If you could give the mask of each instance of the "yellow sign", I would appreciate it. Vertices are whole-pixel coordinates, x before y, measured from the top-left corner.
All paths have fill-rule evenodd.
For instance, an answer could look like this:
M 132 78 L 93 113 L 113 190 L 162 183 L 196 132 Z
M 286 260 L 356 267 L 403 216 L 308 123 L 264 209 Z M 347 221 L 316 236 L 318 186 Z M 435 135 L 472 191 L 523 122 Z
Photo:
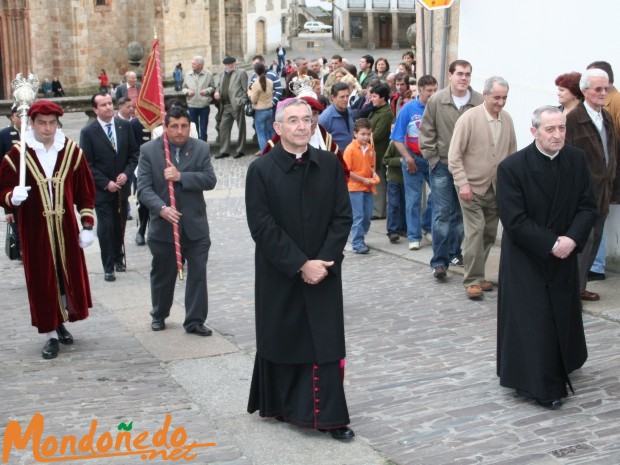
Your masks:
M 453 4 L 454 0 L 418 0 L 419 3 L 423 5 L 426 9 L 430 10 L 434 10 L 448 8 Z

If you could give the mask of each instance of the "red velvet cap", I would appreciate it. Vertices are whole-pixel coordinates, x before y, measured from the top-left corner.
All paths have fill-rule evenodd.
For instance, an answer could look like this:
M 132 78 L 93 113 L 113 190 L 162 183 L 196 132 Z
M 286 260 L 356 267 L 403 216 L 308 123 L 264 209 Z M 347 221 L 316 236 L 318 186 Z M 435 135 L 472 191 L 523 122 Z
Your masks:
M 54 114 L 58 116 L 58 117 L 63 116 L 64 113 L 61 107 L 57 104 L 53 102 L 46 100 L 36 100 L 30 107 L 28 112 L 28 116 L 32 118 L 38 114 L 45 115 L 49 115 Z
M 298 97 L 302 100 L 309 104 L 313 111 L 314 110 L 315 110 L 319 112 L 319 114 L 323 112 L 324 111 L 324 107 L 317 99 L 310 97 L 305 96 L 303 97 Z

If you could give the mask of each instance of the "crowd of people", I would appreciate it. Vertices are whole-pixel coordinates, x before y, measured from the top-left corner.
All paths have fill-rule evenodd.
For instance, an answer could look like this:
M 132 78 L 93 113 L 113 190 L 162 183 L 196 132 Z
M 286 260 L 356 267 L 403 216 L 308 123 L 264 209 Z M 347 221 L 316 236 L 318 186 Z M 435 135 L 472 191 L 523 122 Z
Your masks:
M 253 115 L 259 150 L 246 175 L 246 206 L 249 229 L 256 244 L 256 315 L 257 351 L 248 410 L 302 427 L 327 431 L 336 439 L 352 439 L 342 380 L 345 355 L 341 266 L 348 237 L 355 254 L 369 254 L 365 239 L 372 220 L 386 218 L 386 239 L 395 244 L 406 236 L 409 250 L 418 251 L 425 240 L 432 246 L 431 273 L 440 284 L 451 266 L 464 266 L 465 297 L 478 300 L 499 285 L 497 373 L 502 384 L 550 409 L 558 409 L 571 386 L 569 374 L 584 364 L 587 355 L 580 300 L 599 300 L 599 295 L 586 289 L 588 279 L 604 278 L 604 263 L 593 269 L 598 254 L 604 256 L 603 230 L 610 203 L 620 203 L 620 99 L 609 62 L 593 61 L 583 73 L 569 72 L 557 77 L 559 106 L 547 105 L 533 111 L 531 131 L 534 141 L 518 152 L 513 120 L 505 108 L 511 86 L 502 76 L 488 76 L 480 93 L 471 88 L 473 66 L 461 58 L 448 65 L 448 85 L 442 90 L 432 75 L 417 76 L 413 54 L 407 51 L 391 73 L 388 59 L 361 55 L 358 68 L 337 54 L 328 59 L 286 58 L 282 47 L 270 68 L 260 54 L 252 58 L 252 73 L 237 69 L 235 56 L 226 56 L 218 78 L 205 68 L 203 56 L 192 57 L 191 70 L 179 79 L 180 62 L 175 69 L 175 83 L 188 102 L 167 101 L 164 125 L 149 133 L 133 115 L 141 85 L 131 70 L 116 90 L 117 114 L 104 69 L 100 73 L 101 89 L 90 100 L 96 119 L 82 129 L 79 145 L 65 137 L 58 122 L 64 111 L 58 104 L 41 99 L 29 108 L 30 126 L 25 141 L 19 141 L 19 119 L 11 112 L 12 127 L 1 132 L 0 201 L 11 223 L 17 222 L 33 324 L 47 339 L 41 355 L 47 360 L 58 355 L 60 345 L 74 341 L 64 323 L 86 318 L 92 303 L 83 251 L 94 239 L 95 217 L 105 281 L 112 282 L 126 269 L 124 239 L 131 185 L 135 178 L 140 222 L 136 244 L 148 245 L 153 256 L 151 275 L 151 330 L 163 331 L 173 300 L 178 259 L 188 264 L 184 328 L 188 333 L 209 337 L 206 268 L 211 243 L 203 193 L 217 183 L 211 159 L 222 159 L 234 153 L 230 133 L 235 122 L 239 131 L 233 159 L 246 155 L 246 115 Z M 498 284 L 485 277 L 485 265 L 501 220 L 504 232 Z M 219 152 L 213 154 L 206 140 L 211 105 L 215 105 Z M 19 182 L 19 146 L 26 143 L 28 161 L 25 186 Z M 72 206 L 79 209 L 81 232 Z

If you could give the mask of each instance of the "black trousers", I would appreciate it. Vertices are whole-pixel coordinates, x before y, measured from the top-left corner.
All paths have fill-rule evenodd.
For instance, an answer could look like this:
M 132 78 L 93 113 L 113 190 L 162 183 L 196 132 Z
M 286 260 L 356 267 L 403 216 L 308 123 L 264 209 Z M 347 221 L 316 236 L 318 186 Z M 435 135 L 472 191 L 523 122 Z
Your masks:
M 187 275 L 185 293 L 185 319 L 183 325 L 187 331 L 192 331 L 194 327 L 205 324 L 208 313 L 207 268 L 208 254 L 211 242 L 208 236 L 200 240 L 190 241 L 181 236 L 181 252 L 187 263 Z M 170 314 L 170 310 L 173 303 L 175 286 L 177 275 L 176 255 L 173 243 L 150 240 L 146 241 L 153 257 L 150 276 L 152 307 L 150 314 L 154 319 L 165 320 Z
M 124 259 L 123 248 L 123 237 L 126 221 L 126 206 L 127 198 L 125 197 L 116 201 L 95 203 L 95 209 L 97 217 L 97 235 L 99 242 L 101 252 L 101 256 L 104 272 L 109 273 L 113 272 L 115 263 L 123 263 Z

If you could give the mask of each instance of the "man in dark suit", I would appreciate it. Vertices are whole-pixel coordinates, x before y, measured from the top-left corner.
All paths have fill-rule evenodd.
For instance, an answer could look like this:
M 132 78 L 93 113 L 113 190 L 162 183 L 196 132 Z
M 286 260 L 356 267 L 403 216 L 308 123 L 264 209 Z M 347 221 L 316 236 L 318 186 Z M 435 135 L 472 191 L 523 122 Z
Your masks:
M 190 116 L 183 107 L 171 107 L 166 114 L 164 129 L 168 137 L 170 152 L 170 162 L 166 162 L 164 151 L 164 138 L 158 138 L 141 146 L 138 182 L 138 196 L 140 203 L 150 210 L 150 223 L 147 242 L 153 257 L 150 277 L 152 305 L 152 331 L 165 330 L 165 320 L 169 315 L 173 300 L 177 269 L 173 230 L 173 224 L 178 224 L 181 249 L 188 266 L 188 277 L 185 295 L 186 316 L 183 326 L 186 331 L 200 336 L 211 336 L 212 330 L 204 326 L 208 312 L 208 301 L 206 267 L 210 245 L 209 228 L 203 191 L 214 189 L 216 178 L 211 162 L 210 145 L 198 139 L 190 138 Z M 177 208 L 170 206 L 169 181 L 173 181 Z
M 588 273 L 595 259 L 599 248 L 610 203 L 617 203 L 620 199 L 620 184 L 617 177 L 620 166 L 620 143 L 611 116 L 604 107 L 608 94 L 611 89 L 607 73 L 600 69 L 588 69 L 581 75 L 580 88 L 584 96 L 584 101 L 568 114 L 566 124 L 566 137 L 568 143 L 583 150 L 586 154 L 586 159 L 598 208 L 598 216 L 591 233 L 579 257 L 580 296 L 582 300 L 591 301 L 599 300 L 600 294 L 586 290 Z
M 126 267 L 123 246 L 127 199 L 130 193 L 130 185 L 128 181 L 134 173 L 138 161 L 139 149 L 129 122 L 114 118 L 114 108 L 110 94 L 100 92 L 92 96 L 91 103 L 97 118 L 82 129 L 79 144 L 85 154 L 92 172 L 96 187 L 95 209 L 97 214 L 97 235 L 99 240 L 105 281 L 115 281 L 115 271 L 124 272 Z
M 11 122 L 10 126 L 0 130 L 0 157 L 4 157 L 14 145 L 20 143 L 20 137 L 21 119 L 17 111 L 17 105 L 14 104 L 8 117 Z M 17 258 L 21 260 L 21 253 L 17 223 L 17 219 L 18 209 L 12 210 L 4 208 L 5 219 L 10 226 L 12 231 L 16 238 Z
M 587 353 L 578 283 L 577 254 L 583 250 L 597 215 L 597 211 L 585 154 L 582 150 L 564 144 L 566 133 L 566 118 L 557 107 L 540 107 L 534 112 L 531 131 L 536 141 L 498 164 L 496 187 L 498 211 L 504 229 L 499 270 L 497 372 L 502 386 L 516 389 L 518 394 L 536 401 L 545 408 L 558 409 L 567 393 L 567 385 L 572 389 L 568 374 L 585 364 Z
M 247 94 L 248 88 L 248 76 L 245 71 L 236 69 L 236 57 L 226 56 L 223 61 L 224 70 L 219 76 L 217 88 L 213 98 L 218 101 L 219 113 L 221 116 L 221 122 L 219 126 L 219 131 L 220 153 L 213 158 L 219 159 L 230 156 L 230 138 L 233 122 L 236 121 L 239 131 L 238 139 L 236 147 L 236 152 L 232 158 L 241 158 L 244 154 L 246 139 L 246 131 L 244 107 L 245 103 L 248 98 Z

